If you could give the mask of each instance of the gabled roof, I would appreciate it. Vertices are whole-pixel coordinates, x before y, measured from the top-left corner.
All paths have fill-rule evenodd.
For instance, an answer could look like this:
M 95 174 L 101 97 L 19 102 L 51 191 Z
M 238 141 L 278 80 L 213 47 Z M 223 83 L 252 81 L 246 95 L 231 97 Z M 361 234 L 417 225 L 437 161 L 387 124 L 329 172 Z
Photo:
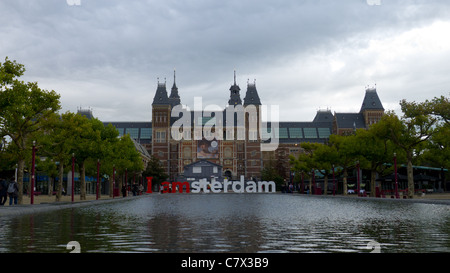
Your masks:
M 366 93 L 361 107 L 360 112 L 363 112 L 365 110 L 384 110 L 383 106 L 379 98 L 377 93 L 376 88 L 368 88 L 367 90 L 366 88 Z

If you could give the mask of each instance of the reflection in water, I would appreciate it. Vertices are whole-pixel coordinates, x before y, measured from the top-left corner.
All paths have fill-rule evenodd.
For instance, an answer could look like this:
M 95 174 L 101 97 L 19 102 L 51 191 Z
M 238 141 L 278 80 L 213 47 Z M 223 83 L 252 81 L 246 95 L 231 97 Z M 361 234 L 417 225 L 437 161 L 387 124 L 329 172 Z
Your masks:
M 79 241 L 82 252 L 259 252 L 369 252 L 368 243 L 374 241 L 380 244 L 381 252 L 450 252 L 450 206 L 413 203 L 391 202 L 384 200 L 364 200 L 353 198 L 333 198 L 280 194 L 156 194 L 148 196 L 88 207 L 68 209 L 14 218 L 8 218 L 0 223 L 0 252 L 70 252 L 65 248 L 69 241 Z

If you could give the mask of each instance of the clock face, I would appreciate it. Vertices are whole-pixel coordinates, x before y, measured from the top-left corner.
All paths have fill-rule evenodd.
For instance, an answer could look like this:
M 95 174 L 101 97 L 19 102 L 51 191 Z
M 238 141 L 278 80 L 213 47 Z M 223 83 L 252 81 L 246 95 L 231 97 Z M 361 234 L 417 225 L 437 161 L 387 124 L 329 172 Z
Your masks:
M 211 143 L 211 147 L 216 148 L 218 145 L 217 141 L 212 141 Z

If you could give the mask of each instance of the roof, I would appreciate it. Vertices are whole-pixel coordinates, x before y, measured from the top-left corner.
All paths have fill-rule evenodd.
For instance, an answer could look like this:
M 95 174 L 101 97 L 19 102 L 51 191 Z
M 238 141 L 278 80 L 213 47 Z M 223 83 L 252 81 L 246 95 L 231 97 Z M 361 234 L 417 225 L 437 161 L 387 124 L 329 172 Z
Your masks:
M 211 162 L 205 159 L 200 159 L 200 160 L 184 166 L 185 169 L 190 167 L 193 166 L 216 166 L 222 168 L 222 166 L 218 164 Z
M 361 107 L 360 112 L 362 112 L 365 110 L 384 110 L 383 106 L 381 102 L 377 93 L 376 88 L 367 88 L 366 91 L 364 99 Z
M 250 84 L 250 82 L 247 86 L 247 90 L 246 95 L 244 99 L 244 105 L 261 105 L 261 102 L 257 92 L 256 85 L 257 84 Z
M 278 143 L 300 143 L 304 142 L 325 143 L 329 138 L 332 132 L 332 122 L 278 122 Z M 270 142 L 269 138 L 273 136 L 272 135 L 271 123 L 267 123 L 266 128 L 268 129 L 262 128 L 263 142 Z
M 361 128 L 365 128 L 365 124 L 363 115 L 360 113 L 335 113 L 335 118 L 337 125 L 338 128 L 355 128 L 353 129 Z
M 103 122 L 104 125 L 112 124 L 116 129 L 119 133 L 119 136 L 122 136 L 129 133 L 131 138 L 136 140 L 142 144 L 147 144 L 151 143 L 152 135 L 152 122 Z
M 169 99 L 167 94 L 166 85 L 165 83 L 158 83 L 158 85 L 154 98 L 152 105 L 166 105 L 170 104 Z
M 318 110 L 316 115 L 313 121 L 314 122 L 332 122 L 334 118 L 334 117 L 331 111 L 331 110 L 326 109 L 328 110 Z
M 133 141 L 136 151 L 137 151 L 142 155 L 147 158 L 150 159 L 151 157 L 146 148 L 142 146 L 142 145 L 132 138 L 130 139 Z

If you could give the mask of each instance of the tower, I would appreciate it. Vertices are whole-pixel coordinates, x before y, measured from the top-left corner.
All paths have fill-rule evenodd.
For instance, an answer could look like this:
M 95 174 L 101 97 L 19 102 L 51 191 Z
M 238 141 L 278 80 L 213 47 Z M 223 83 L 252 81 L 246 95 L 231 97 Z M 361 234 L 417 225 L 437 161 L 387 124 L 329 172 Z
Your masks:
M 240 89 L 238 85 L 236 83 L 236 71 L 234 71 L 234 83 L 230 88 L 230 98 L 228 102 L 228 105 L 234 106 L 239 104 L 242 105 L 242 102 L 240 96 Z
M 178 93 L 178 89 L 176 85 L 176 74 L 174 69 L 174 80 L 173 85 L 171 89 L 171 93 L 169 97 L 169 101 L 171 105 L 172 108 L 177 105 L 181 103 L 179 94 Z
M 377 93 L 376 88 L 367 88 L 363 102 L 360 111 L 364 118 L 364 122 L 367 129 L 370 125 L 371 125 L 378 122 L 381 118 L 384 113 L 384 109 L 380 99 L 379 98 Z
M 166 83 L 160 83 L 158 79 L 157 89 L 153 100 L 152 107 L 152 154 L 156 157 L 161 161 L 162 165 L 166 170 L 169 174 L 169 151 L 170 129 L 170 123 L 171 105 L 167 93 L 166 87 Z
M 256 80 L 252 83 L 247 82 L 247 89 L 246 94 L 244 99 L 245 117 L 245 132 L 246 136 L 245 143 L 245 157 L 246 171 L 245 176 L 248 178 L 261 178 L 262 162 L 261 143 L 260 134 L 259 136 L 260 122 L 259 110 L 261 103 L 256 87 Z

